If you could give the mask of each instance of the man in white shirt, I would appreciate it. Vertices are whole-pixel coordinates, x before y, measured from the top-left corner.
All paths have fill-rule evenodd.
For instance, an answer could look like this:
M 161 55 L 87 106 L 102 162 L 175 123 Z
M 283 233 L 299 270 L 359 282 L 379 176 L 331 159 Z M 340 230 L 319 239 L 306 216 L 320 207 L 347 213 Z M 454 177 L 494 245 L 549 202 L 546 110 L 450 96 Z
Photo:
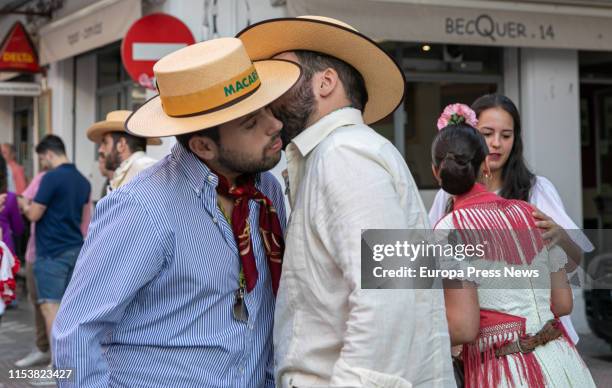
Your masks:
M 144 138 L 135 136 L 126 132 L 124 126 L 126 121 L 132 112 L 124 110 L 117 110 L 108 113 L 105 120 L 93 124 L 87 131 L 88 138 L 93 142 L 99 145 L 98 152 L 105 158 L 105 169 L 115 172 L 109 182 L 108 191 L 112 191 L 126 184 L 140 172 L 158 162 L 145 154 L 147 145 L 160 145 L 162 141 L 158 138 Z
M 402 72 L 389 56 L 372 41 L 341 21 L 319 17 L 302 17 L 263 21 L 238 33 L 251 57 L 259 59 L 272 57 L 296 62 L 302 66 L 302 77 L 298 84 L 272 106 L 273 111 L 283 122 L 288 144 L 286 150 L 288 166 L 289 194 L 292 211 L 286 238 L 286 248 L 276 308 L 274 336 L 277 384 L 281 386 L 420 387 L 455 387 L 442 290 L 361 290 L 361 230 L 366 229 L 429 229 L 426 212 L 414 181 L 402 156 L 390 142 L 366 125 L 389 115 L 402 101 L 405 83 Z

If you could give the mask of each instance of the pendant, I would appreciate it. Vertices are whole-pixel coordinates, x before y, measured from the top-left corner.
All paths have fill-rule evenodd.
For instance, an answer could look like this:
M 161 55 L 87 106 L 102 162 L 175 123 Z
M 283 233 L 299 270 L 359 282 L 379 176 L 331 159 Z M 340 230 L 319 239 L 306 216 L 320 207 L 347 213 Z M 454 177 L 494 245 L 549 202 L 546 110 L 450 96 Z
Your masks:
M 235 302 L 233 308 L 233 316 L 237 321 L 244 322 L 248 322 L 248 311 L 245 303 L 244 296 L 245 295 L 244 288 L 241 287 L 236 291 L 235 296 Z

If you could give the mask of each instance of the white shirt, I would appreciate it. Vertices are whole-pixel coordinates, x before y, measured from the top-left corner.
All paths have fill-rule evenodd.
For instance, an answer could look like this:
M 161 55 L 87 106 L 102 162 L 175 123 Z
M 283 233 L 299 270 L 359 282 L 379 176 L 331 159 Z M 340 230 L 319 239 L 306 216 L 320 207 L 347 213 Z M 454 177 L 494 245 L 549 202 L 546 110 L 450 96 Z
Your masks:
M 360 110 L 345 108 L 329 114 L 297 136 L 286 149 L 292 210 L 287 233 L 284 261 L 276 308 L 274 335 L 277 382 L 278 386 L 425 387 L 454 387 L 455 383 L 451 366 L 450 347 L 442 290 L 361 290 L 361 230 L 371 228 L 402 229 L 407 228 L 424 229 L 429 227 L 426 212 L 414 181 L 403 158 L 391 143 L 363 123 Z
M 115 171 L 109 186 L 110 190 L 114 190 L 126 184 L 140 172 L 156 163 L 157 161 L 149 157 L 142 151 L 137 151 L 124 161 L 120 165 Z
M 585 252 L 590 252 L 594 250 L 594 246 L 566 212 L 560 196 L 554 185 L 546 178 L 541 176 L 537 176 L 536 181 L 530 192 L 529 202 L 541 211 L 550 217 L 560 226 L 565 229 L 572 240 L 577 245 Z M 429 213 L 429 219 L 432 226 L 436 225 L 445 215 L 447 203 L 451 195 L 440 189 L 436 195 Z M 564 316 L 560 318 L 573 342 L 576 344 L 579 340 L 579 336 L 576 332 L 569 316 Z

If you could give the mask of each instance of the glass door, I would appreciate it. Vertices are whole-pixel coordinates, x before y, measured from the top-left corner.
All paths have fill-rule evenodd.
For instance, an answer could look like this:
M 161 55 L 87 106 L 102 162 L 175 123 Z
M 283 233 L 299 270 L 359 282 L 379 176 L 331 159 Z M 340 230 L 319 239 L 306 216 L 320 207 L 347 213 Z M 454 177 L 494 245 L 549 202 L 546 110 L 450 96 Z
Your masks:
M 13 142 L 16 152 L 16 161 L 24 167 L 26 177 L 32 177 L 34 165 L 33 152 L 34 145 L 32 137 L 33 133 L 33 97 L 15 97 L 14 101 L 13 122 Z

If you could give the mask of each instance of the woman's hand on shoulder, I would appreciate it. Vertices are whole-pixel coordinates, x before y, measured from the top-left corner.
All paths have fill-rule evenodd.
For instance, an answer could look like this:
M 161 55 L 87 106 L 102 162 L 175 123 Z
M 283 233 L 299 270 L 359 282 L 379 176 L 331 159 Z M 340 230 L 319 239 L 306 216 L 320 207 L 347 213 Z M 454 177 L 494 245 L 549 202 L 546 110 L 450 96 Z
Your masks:
M 540 210 L 536 208 L 532 214 L 535 219 L 535 225 L 542 230 L 542 237 L 549 246 L 556 245 L 563 241 L 566 241 L 568 238 L 567 232 L 550 217 L 546 214 Z

